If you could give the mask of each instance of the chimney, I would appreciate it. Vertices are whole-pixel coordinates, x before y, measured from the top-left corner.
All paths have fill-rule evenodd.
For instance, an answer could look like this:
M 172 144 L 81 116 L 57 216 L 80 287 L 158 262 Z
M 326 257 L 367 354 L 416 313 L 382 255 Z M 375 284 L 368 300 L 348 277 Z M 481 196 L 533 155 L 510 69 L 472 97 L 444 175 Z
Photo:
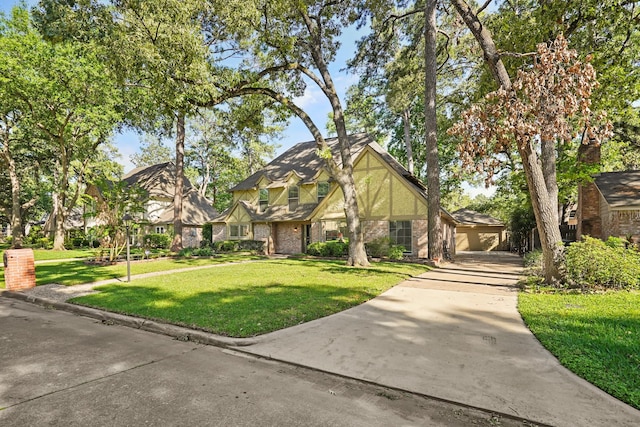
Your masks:
M 600 195 L 594 181 L 578 185 L 577 231 L 576 239 L 579 241 L 583 235 L 588 235 L 595 238 L 602 238 L 602 222 L 600 214 Z M 589 143 L 581 145 L 578 150 L 578 160 L 579 164 L 586 164 L 593 165 L 600 164 L 601 158 L 601 151 L 600 144 Z

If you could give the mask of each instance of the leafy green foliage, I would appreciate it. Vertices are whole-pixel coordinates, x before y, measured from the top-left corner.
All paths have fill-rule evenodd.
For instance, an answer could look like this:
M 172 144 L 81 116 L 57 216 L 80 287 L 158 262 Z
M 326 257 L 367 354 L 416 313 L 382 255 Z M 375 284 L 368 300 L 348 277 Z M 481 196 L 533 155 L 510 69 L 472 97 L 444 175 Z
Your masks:
M 248 251 L 258 253 L 264 253 L 264 246 L 265 242 L 260 240 L 228 240 L 226 241 L 217 241 L 212 243 L 211 246 L 215 252 L 221 253 L 228 252 L 241 252 Z
M 369 256 L 379 258 L 387 258 L 395 260 L 403 259 L 404 255 L 404 247 L 401 245 L 392 245 L 389 237 L 380 237 L 373 240 L 365 244 L 366 249 Z
M 566 252 L 567 277 L 574 285 L 585 289 L 602 288 L 621 289 L 640 288 L 640 252 L 633 248 L 627 249 L 620 239 L 614 238 L 606 242 L 586 236 L 584 241 L 571 244 Z
M 640 377 L 637 372 L 640 367 L 640 293 L 623 291 L 594 294 L 570 294 L 557 291 L 553 293 L 520 293 L 518 299 L 518 308 L 526 324 L 545 347 L 555 355 L 564 366 L 606 392 L 640 410 Z
M 323 257 L 345 257 L 348 253 L 348 241 L 333 240 L 335 241 L 321 242 L 314 242 L 307 246 L 307 252 L 309 255 Z
M 376 263 L 370 268 L 355 269 L 344 265 L 344 261 L 272 260 L 238 265 L 229 265 L 217 267 L 213 276 L 211 270 L 202 270 L 138 280 L 128 284 L 108 285 L 100 288 L 100 293 L 86 297 L 76 298 L 73 302 L 146 318 L 158 319 L 185 326 L 199 328 L 223 335 L 241 337 L 247 337 L 265 333 L 295 325 L 339 312 L 373 298 L 401 281 L 424 272 L 426 268 L 420 265 L 393 263 Z
M 171 236 L 167 234 L 159 233 L 149 233 L 144 236 L 144 246 L 148 248 L 156 249 L 160 248 L 161 249 L 168 249 L 171 243 Z

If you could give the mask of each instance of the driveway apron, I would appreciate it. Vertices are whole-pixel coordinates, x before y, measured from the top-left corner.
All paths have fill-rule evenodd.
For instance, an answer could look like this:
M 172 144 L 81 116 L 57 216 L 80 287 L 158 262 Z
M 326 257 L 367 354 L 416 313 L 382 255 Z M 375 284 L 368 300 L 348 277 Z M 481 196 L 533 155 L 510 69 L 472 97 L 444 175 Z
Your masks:
M 517 291 L 514 286 L 521 272 L 521 259 L 511 253 L 459 253 L 456 262 L 405 281 L 363 305 L 325 318 L 262 336 L 257 343 L 242 350 L 251 353 L 375 383 L 557 426 L 601 425 L 640 426 L 640 412 L 612 397 L 563 368 L 553 356 L 541 346 L 524 324 L 517 310 Z

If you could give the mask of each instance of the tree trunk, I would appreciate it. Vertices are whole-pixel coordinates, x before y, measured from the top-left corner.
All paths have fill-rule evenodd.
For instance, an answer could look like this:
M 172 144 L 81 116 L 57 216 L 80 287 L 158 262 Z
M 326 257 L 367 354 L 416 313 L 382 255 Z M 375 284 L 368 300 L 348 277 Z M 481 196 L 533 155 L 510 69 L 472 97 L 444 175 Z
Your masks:
M 544 264 L 544 274 L 546 283 L 552 284 L 559 280 L 563 277 L 562 264 L 563 266 L 563 249 L 561 236 L 557 222 L 557 211 L 553 211 L 553 205 L 547 193 L 545 179 L 539 164 L 536 152 L 534 151 L 531 142 L 518 147 L 522 158 L 525 174 L 535 216 L 543 252 Z
M 64 209 L 67 189 L 68 187 L 68 165 L 66 159 L 66 153 L 63 153 L 60 158 L 56 163 L 54 171 L 54 180 L 55 190 L 52 195 L 53 204 L 54 204 L 52 215 L 53 247 L 54 250 L 65 250 L 64 242 L 65 232 L 65 227 L 64 223 L 65 219 L 65 214 Z
M 558 221 L 557 202 L 557 193 L 556 198 L 555 211 L 547 192 L 547 186 L 540 163 L 530 141 L 526 141 L 517 145 L 522 159 L 525 174 L 536 219 L 537 228 L 540 236 L 543 252 L 545 281 L 550 284 L 563 279 L 563 261 L 564 248 L 561 243 L 561 238 Z M 490 32 L 479 20 L 464 0 L 450 0 L 453 5 L 482 48 L 484 57 L 496 81 L 505 91 L 510 91 L 512 87 L 511 80 L 501 59 Z
M 171 247 L 171 252 L 178 252 L 183 249 L 183 226 L 182 222 L 184 179 L 184 152 L 185 130 L 185 114 L 182 112 L 178 113 L 176 127 L 176 157 L 175 182 L 174 205 L 174 235 Z
M 559 225 L 559 215 L 558 196 L 559 192 L 557 180 L 556 155 L 555 142 L 553 138 L 543 136 L 541 139 L 541 153 L 540 158 L 542 167 L 542 171 L 544 178 L 547 191 L 553 212 L 555 212 L 555 223 Z
M 404 140 L 406 149 L 407 159 L 407 169 L 410 174 L 414 175 L 414 160 L 412 146 L 411 142 L 411 138 L 410 117 L 410 111 L 408 108 L 403 111 L 402 115 L 404 134 Z
M 370 266 L 364 244 L 364 237 L 360 221 L 356 187 L 353 175 L 353 162 L 342 106 L 326 62 L 322 53 L 322 41 L 321 30 L 317 24 L 308 14 L 306 10 L 302 9 L 301 13 L 311 36 L 310 52 L 322 80 L 317 82 L 330 103 L 332 108 L 334 122 L 338 139 L 342 166 L 339 171 L 334 160 L 326 160 L 328 166 L 341 188 L 344 196 L 346 221 L 349 235 L 349 253 L 348 264 L 354 266 Z M 323 148 L 321 142 L 324 141 L 317 128 L 313 129 L 305 121 L 312 133 L 318 143 L 319 148 Z
M 437 34 L 436 19 L 436 6 L 437 0 L 427 0 L 425 15 L 425 115 L 427 183 L 428 199 L 428 257 L 433 260 L 441 260 L 443 255 L 443 241 L 440 211 L 440 172 L 437 139 L 436 90 L 437 57 L 436 48 L 436 38 Z
M 22 225 L 22 212 L 20 200 L 20 181 L 17 172 L 15 161 L 9 152 L 8 143 L 4 148 L 3 156 L 6 162 L 11 184 L 11 189 L 12 209 L 10 214 L 10 218 L 12 241 L 12 248 L 18 249 L 22 247 L 22 242 L 24 235 Z

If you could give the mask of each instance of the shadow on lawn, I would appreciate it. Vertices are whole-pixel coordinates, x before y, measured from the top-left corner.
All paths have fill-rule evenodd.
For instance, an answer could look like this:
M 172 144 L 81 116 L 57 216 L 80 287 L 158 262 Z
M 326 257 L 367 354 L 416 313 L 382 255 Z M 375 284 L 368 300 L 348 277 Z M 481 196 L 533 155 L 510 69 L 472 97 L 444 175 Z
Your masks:
M 179 289 L 174 292 L 160 287 L 117 284 L 98 287 L 101 292 L 73 299 L 73 303 L 101 308 L 111 311 L 155 320 L 159 320 L 233 337 L 248 337 L 262 334 L 302 323 L 339 312 L 375 297 L 377 293 L 361 288 L 338 287 L 318 284 L 299 286 L 273 282 L 266 285 L 256 286 L 239 286 L 181 295 Z
M 377 262 L 371 263 L 371 266 L 362 268 L 358 267 L 354 267 L 346 265 L 346 260 L 320 260 L 298 259 L 288 259 L 281 262 L 293 265 L 298 264 L 307 266 L 309 265 L 317 267 L 323 272 L 334 274 L 358 276 L 366 276 L 370 274 L 383 275 L 393 275 L 406 278 L 413 277 L 418 274 L 422 274 L 430 269 L 428 267 L 416 264 L 417 269 L 416 274 L 411 274 L 400 270 L 411 264 L 389 262 L 381 264 Z M 381 266 L 387 267 L 386 269 Z

